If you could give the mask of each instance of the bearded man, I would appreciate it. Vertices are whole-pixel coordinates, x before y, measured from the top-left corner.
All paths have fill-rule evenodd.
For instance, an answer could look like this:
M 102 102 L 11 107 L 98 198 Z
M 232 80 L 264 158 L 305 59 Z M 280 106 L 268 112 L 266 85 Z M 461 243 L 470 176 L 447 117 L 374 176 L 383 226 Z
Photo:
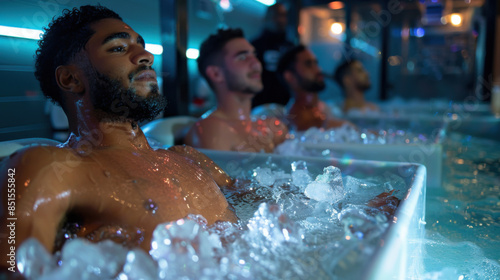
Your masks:
M 34 237 L 50 252 L 56 251 L 67 237 L 85 237 L 97 242 L 105 235 L 126 246 L 150 250 L 152 233 L 158 224 L 183 218 L 190 214 L 201 214 L 211 224 L 219 220 L 236 222 L 237 218 L 219 188 L 231 183 L 231 179 L 207 157 L 191 148 L 175 146 L 170 150 L 152 150 L 137 123 L 154 117 L 165 108 L 165 101 L 158 89 L 156 73 L 152 68 L 154 56 L 145 49 L 144 39 L 112 11 L 101 6 L 84 6 L 64 11 L 62 16 L 52 21 L 39 42 L 36 58 L 36 76 L 45 95 L 61 105 L 69 120 L 70 136 L 66 142 L 57 147 L 33 147 L 18 151 L 5 161 L 1 175 L 2 199 L 0 234 L 0 252 L 9 252 L 13 246 L 8 238 L 7 218 L 16 218 L 15 237 L 16 249 L 27 238 Z M 6 210 L 15 200 L 15 213 Z M 7 264 L 6 253 L 2 257 L 2 267 Z

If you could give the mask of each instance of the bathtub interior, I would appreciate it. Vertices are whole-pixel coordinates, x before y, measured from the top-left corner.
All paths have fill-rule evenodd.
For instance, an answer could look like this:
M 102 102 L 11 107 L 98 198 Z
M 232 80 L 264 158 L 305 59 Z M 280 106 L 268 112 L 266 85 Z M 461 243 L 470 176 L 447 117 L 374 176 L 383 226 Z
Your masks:
M 242 172 L 261 166 L 266 166 L 271 162 L 284 170 L 290 169 L 290 163 L 299 160 L 305 161 L 311 173 L 320 173 L 324 167 L 332 165 L 338 167 L 341 171 L 343 176 L 347 175 L 362 179 L 377 174 L 394 174 L 404 179 L 407 187 L 405 198 L 399 206 L 394 219 L 380 241 L 380 245 L 368 262 L 364 264 L 362 271 L 355 267 L 348 267 L 347 261 L 345 271 L 338 271 L 340 278 L 353 279 L 400 279 L 417 277 L 422 270 L 422 251 L 420 239 L 424 236 L 426 176 L 425 167 L 417 164 L 397 163 L 374 161 L 346 160 L 331 158 L 304 157 L 218 151 L 210 150 L 200 150 L 232 176 L 240 176 Z
M 378 130 L 382 129 L 387 130 L 401 130 L 407 133 L 420 134 L 424 135 L 428 139 L 427 143 L 435 143 L 437 144 L 442 143 L 446 135 L 446 130 L 449 122 L 446 117 L 431 115 L 421 115 L 417 117 L 404 115 L 395 116 L 383 115 L 359 115 L 355 116 L 349 116 L 345 118 L 361 128 L 374 130 Z
M 369 142 L 365 144 L 359 143 L 350 143 L 349 141 L 339 142 L 335 140 L 322 140 L 313 137 L 302 139 L 300 133 L 296 134 L 296 139 L 301 139 L 297 143 L 296 149 L 277 149 L 278 153 L 325 157 L 380 161 L 388 161 L 404 163 L 414 163 L 426 165 L 427 171 L 427 187 L 439 187 L 442 181 L 442 172 L 443 142 L 446 138 L 446 134 L 448 123 L 437 117 L 421 118 L 416 119 L 412 118 L 398 118 L 388 117 L 382 118 L 370 116 L 349 117 L 348 119 L 360 128 L 376 131 L 384 130 L 389 135 L 386 140 L 395 139 L 392 143 L 380 144 Z M 390 138 L 395 135 L 402 135 L 392 138 Z M 329 136 L 323 132 L 325 137 Z
M 415 163 L 424 165 L 427 170 L 427 187 L 440 187 L 442 180 L 442 167 L 443 148 L 441 144 L 392 144 L 388 145 L 366 144 L 332 143 L 300 143 L 301 149 L 310 156 L 328 157 L 341 158 L 345 160 L 356 159 L 378 161 L 386 161 L 404 163 Z
M 339 265 L 336 272 L 339 277 L 349 279 L 400 279 L 410 277 L 415 277 L 422 271 L 421 266 L 422 253 L 421 242 L 415 241 L 424 238 L 425 202 L 426 175 L 425 167 L 417 164 L 383 162 L 379 161 L 363 161 L 328 158 L 296 157 L 250 153 L 224 152 L 208 150 L 201 150 L 211 158 L 232 176 L 239 176 L 248 172 L 257 167 L 267 165 L 271 163 L 284 170 L 290 169 L 290 162 L 301 160 L 307 161 L 309 171 L 313 174 L 321 174 L 324 167 L 332 165 L 338 167 L 344 175 L 348 175 L 361 179 L 378 174 L 391 174 L 399 176 L 405 181 L 406 189 L 405 199 L 401 202 L 395 215 L 395 219 L 383 235 L 379 245 L 373 254 L 368 263 L 364 263 L 362 270 L 349 266 L 353 262 L 346 259 L 344 266 Z M 57 141 L 42 141 L 46 139 L 18 140 L 18 147 L 37 145 L 58 145 Z

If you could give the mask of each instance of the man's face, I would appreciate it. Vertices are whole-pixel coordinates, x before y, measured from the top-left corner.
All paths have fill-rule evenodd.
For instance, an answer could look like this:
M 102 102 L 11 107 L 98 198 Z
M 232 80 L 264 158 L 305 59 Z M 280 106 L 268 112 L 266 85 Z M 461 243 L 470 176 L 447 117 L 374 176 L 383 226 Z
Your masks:
M 277 32 L 283 32 L 286 30 L 287 20 L 287 11 L 285 6 L 283 5 L 278 5 L 274 11 L 272 15 L 273 30 Z
M 360 62 L 356 61 L 351 64 L 349 74 L 353 81 L 353 84 L 358 90 L 365 91 L 371 88 L 371 83 L 370 78 L 368 73 Z
M 298 86 L 304 90 L 310 92 L 317 92 L 323 90 L 325 87 L 324 77 L 322 73 L 322 69 L 319 67 L 318 62 L 314 54 L 307 49 L 297 54 L 295 66 L 295 77 L 297 78 Z
M 84 71 L 88 79 L 88 86 L 92 102 L 95 108 L 103 111 L 113 118 L 126 118 L 140 121 L 153 118 L 163 110 L 166 103 L 164 98 L 159 92 L 156 75 L 151 66 L 154 60 L 153 55 L 145 50 L 143 38 L 120 20 L 112 19 L 102 19 L 91 26 L 96 32 L 89 40 L 85 46 L 85 51 L 88 57 L 88 63 L 84 63 Z
M 261 77 L 262 67 L 260 62 L 256 56 L 254 47 L 244 38 L 238 38 L 228 41 L 223 49 L 224 57 L 224 67 L 222 67 L 227 87 L 230 91 L 246 93 L 251 94 L 255 94 L 261 91 L 263 88 Z

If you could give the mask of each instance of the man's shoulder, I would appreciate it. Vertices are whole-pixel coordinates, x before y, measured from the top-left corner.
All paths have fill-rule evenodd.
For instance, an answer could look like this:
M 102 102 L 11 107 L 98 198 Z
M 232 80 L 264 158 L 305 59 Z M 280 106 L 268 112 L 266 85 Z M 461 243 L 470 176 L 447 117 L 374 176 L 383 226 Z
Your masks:
M 200 119 L 195 125 L 205 129 L 209 129 L 213 131 L 216 131 L 225 130 L 232 126 L 231 125 L 228 121 L 223 118 L 220 117 L 213 114 L 203 119 Z
M 50 163 L 67 161 L 68 159 L 76 157 L 75 152 L 71 149 L 66 147 L 54 146 L 33 146 L 31 147 L 26 147 L 18 150 L 13 153 L 7 158 L 2 161 L 4 164 L 14 166 L 22 167 L 26 166 L 33 167 L 44 167 L 51 164 Z

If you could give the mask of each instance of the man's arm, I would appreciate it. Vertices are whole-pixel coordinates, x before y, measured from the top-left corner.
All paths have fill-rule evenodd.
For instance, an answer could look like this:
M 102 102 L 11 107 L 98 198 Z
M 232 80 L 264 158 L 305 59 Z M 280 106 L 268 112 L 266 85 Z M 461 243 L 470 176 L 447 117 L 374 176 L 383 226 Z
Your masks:
M 12 258 L 13 254 L 27 238 L 32 237 L 37 238 L 46 249 L 51 253 L 59 224 L 68 209 L 70 195 L 60 196 L 61 185 L 54 171 L 53 159 L 54 155 L 50 150 L 58 148 L 37 147 L 20 151 L 2 164 L 0 171 L 1 208 L 0 215 L 0 255 L 1 266 L 10 266 L 9 261 L 17 257 Z

